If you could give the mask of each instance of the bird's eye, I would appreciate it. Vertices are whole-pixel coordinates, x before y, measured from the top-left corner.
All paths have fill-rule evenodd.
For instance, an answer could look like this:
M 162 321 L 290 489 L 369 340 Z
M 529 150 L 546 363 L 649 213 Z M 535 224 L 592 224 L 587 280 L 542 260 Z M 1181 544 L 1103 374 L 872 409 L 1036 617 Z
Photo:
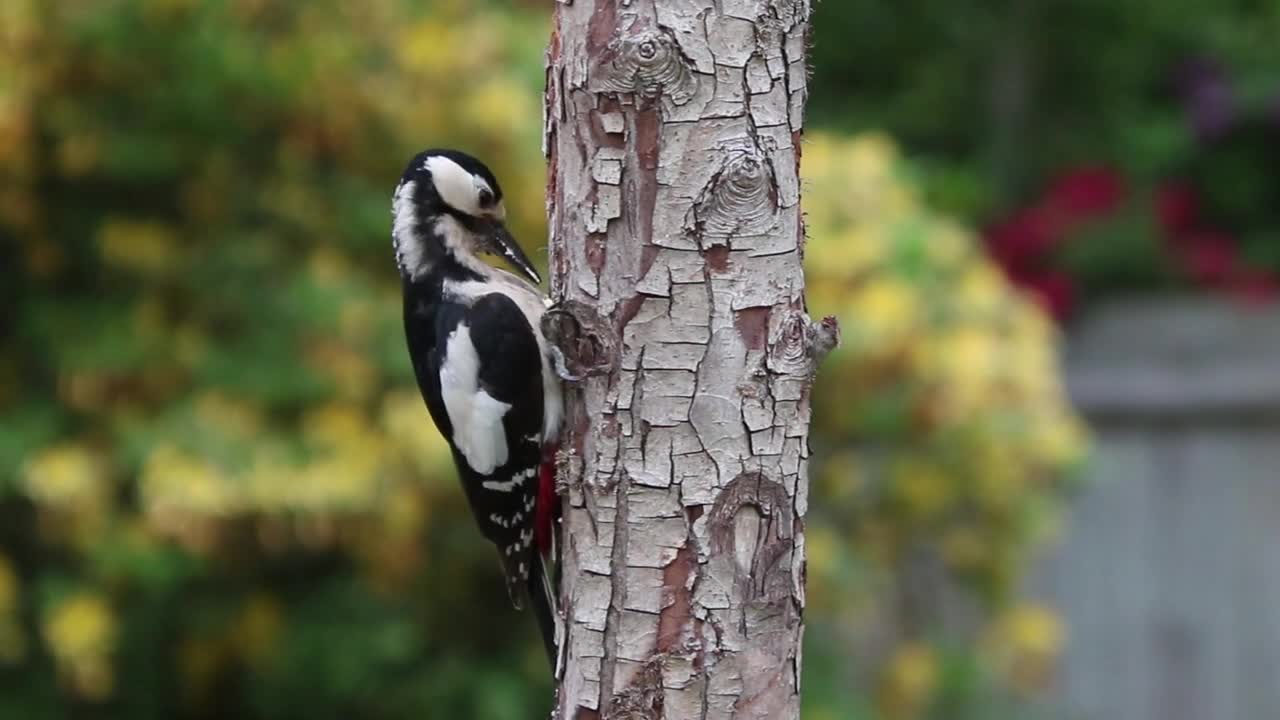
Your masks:
M 483 208 L 488 208 L 494 203 L 494 195 L 488 188 L 480 188 L 478 197 L 479 205 Z

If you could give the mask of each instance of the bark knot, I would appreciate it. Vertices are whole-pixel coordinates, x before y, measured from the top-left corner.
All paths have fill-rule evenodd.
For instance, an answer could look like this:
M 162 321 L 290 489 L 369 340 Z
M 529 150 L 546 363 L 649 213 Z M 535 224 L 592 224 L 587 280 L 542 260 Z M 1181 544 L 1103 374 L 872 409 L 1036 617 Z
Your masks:
M 776 224 L 778 209 L 775 175 L 771 164 L 763 152 L 751 142 L 728 150 L 720 168 L 691 210 L 685 224 L 686 229 L 697 237 L 702 246 L 727 245 L 734 236 L 765 234 Z
M 590 304 L 574 300 L 568 300 L 555 304 L 544 313 L 541 323 L 544 336 L 562 353 L 567 370 L 578 377 L 605 375 L 614 371 L 619 364 L 619 350 L 615 332 L 610 324 L 603 319 Z
M 834 316 L 827 316 L 815 324 L 803 310 L 794 309 L 789 312 L 780 314 L 781 318 L 775 322 L 771 320 L 767 365 L 771 372 L 782 373 L 806 374 L 812 376 L 823 357 L 840 344 L 840 325 Z
M 696 81 L 688 61 L 682 54 L 676 41 L 661 29 L 648 27 L 648 21 L 630 15 L 615 31 L 594 70 L 591 88 L 600 92 L 631 94 L 644 98 L 655 98 L 666 94 L 677 106 L 688 102 L 696 92 Z
M 771 569 L 791 554 L 793 546 L 792 502 L 783 486 L 758 472 L 748 472 L 740 475 L 726 485 L 717 498 L 709 516 L 710 543 L 713 558 L 731 557 L 734 568 L 734 583 L 748 601 L 776 602 L 791 598 L 791 589 L 787 574 L 771 573 Z M 786 582 L 770 582 L 780 577 Z

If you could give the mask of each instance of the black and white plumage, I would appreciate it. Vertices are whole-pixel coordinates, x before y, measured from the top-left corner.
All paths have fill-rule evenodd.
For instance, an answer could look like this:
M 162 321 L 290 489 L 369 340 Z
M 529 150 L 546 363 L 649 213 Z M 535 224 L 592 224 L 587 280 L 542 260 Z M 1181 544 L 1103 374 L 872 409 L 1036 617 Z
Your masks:
M 524 595 L 530 598 L 550 653 L 554 653 L 554 592 L 537 544 L 538 522 L 550 522 L 548 487 L 538 487 L 548 479 L 539 469 L 558 435 L 562 413 L 560 384 L 540 323 L 547 301 L 535 285 L 479 260 L 481 251 L 500 256 L 537 283 L 539 275 L 504 226 L 503 191 L 490 171 L 476 159 L 458 151 L 428 150 L 411 160 L 394 194 L 392 235 L 396 259 L 403 281 L 405 332 L 415 374 L 431 417 L 450 445 L 462 485 L 482 534 L 497 546 L 513 604 L 521 608 Z

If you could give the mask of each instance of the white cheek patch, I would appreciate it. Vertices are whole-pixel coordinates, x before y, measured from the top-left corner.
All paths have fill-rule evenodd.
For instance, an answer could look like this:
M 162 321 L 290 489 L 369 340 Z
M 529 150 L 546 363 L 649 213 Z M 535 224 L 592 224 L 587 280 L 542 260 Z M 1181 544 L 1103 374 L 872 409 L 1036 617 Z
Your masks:
M 479 188 L 476 182 L 485 183 L 447 157 L 438 155 L 427 158 L 423 167 L 430 173 L 436 190 L 443 201 L 455 209 L 469 215 L 480 216 L 485 212 L 479 207 Z
M 512 406 L 494 398 L 478 386 L 479 358 L 470 338 L 468 326 L 461 324 L 448 336 L 444 361 L 440 371 L 441 395 L 452 426 L 452 440 L 471 468 L 479 474 L 486 475 L 507 462 L 508 451 L 502 419 Z

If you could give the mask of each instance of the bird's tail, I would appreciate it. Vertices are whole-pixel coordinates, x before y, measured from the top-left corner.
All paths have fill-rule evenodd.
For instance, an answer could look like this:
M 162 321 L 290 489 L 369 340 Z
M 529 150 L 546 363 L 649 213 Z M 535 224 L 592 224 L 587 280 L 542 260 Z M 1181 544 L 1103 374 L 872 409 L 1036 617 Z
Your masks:
M 533 552 L 532 567 L 528 577 L 527 589 L 531 607 L 540 631 L 551 668 L 553 673 L 557 671 L 558 657 L 558 640 L 557 636 L 558 618 L 558 608 L 555 579 L 549 571 L 549 566 L 540 552 Z
M 559 643 L 556 634 L 559 626 L 557 592 L 559 585 L 556 521 L 559 505 L 555 487 L 556 471 L 556 443 L 545 447 L 539 470 L 534 523 L 534 544 L 531 571 L 528 576 L 527 592 L 535 615 L 553 673 L 558 673 Z

